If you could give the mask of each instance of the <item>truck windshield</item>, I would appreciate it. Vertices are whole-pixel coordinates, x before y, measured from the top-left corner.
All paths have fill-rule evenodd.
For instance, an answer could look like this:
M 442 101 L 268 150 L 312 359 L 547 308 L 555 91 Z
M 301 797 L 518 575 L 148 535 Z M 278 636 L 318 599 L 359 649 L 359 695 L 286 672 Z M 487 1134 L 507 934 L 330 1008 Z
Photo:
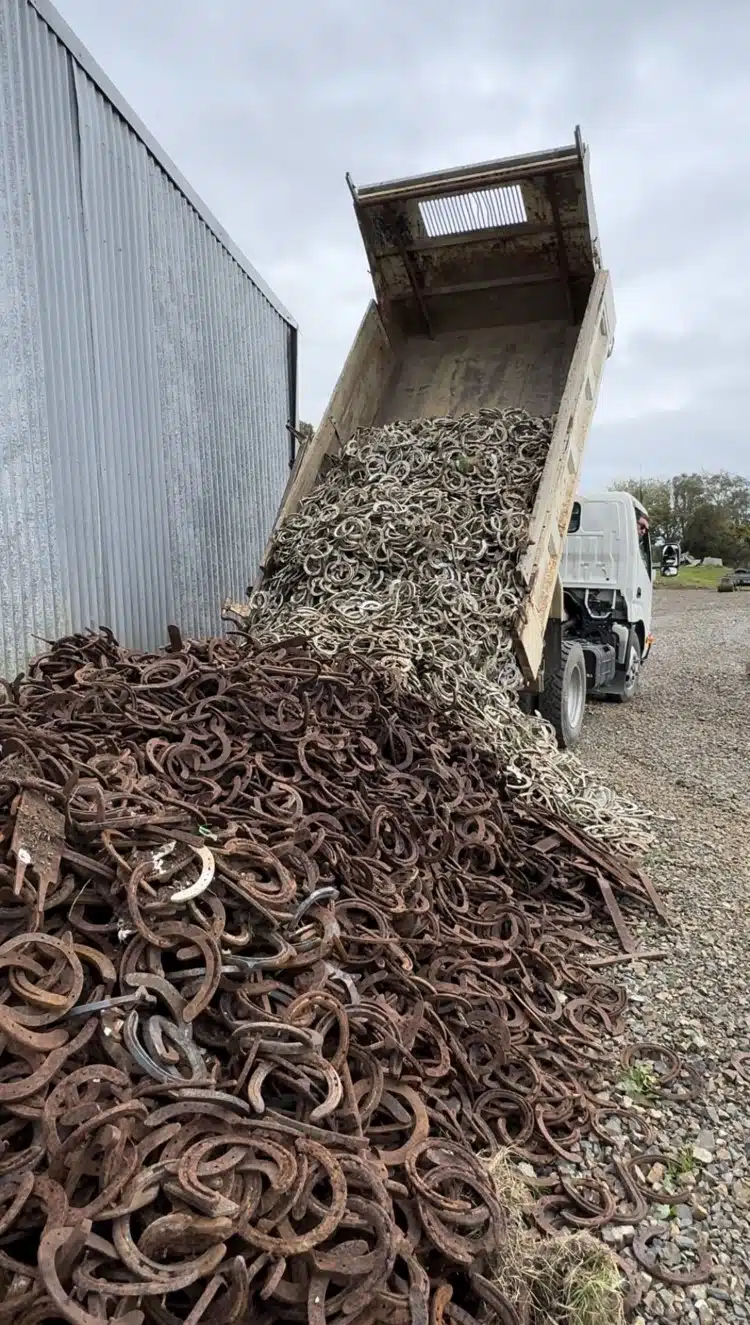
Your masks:
M 568 530 L 568 534 L 575 533 L 579 531 L 581 518 L 581 504 L 578 502 L 574 502 L 572 509 Z

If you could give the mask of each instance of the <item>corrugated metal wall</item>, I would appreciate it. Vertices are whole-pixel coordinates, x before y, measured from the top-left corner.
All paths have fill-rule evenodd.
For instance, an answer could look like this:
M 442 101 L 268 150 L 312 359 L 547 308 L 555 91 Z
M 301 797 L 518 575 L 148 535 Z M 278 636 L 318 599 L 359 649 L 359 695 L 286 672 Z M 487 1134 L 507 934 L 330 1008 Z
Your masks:
M 0 668 L 13 676 L 38 647 L 33 637 L 51 638 L 86 626 L 108 625 L 129 645 L 152 648 L 164 642 L 166 623 L 174 621 L 191 635 L 218 630 L 223 597 L 241 598 L 253 575 L 288 475 L 289 421 L 295 418 L 296 330 L 292 321 L 153 142 L 46 0 L 0 0 Z

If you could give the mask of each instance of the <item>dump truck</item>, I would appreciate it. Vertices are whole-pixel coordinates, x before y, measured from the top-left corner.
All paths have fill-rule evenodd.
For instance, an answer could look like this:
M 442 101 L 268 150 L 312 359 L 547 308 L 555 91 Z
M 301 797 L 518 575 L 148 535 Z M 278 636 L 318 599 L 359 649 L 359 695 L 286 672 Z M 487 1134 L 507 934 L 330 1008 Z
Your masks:
M 515 646 L 526 687 L 522 702 L 551 720 L 562 746 L 573 747 L 579 738 L 587 693 L 632 698 L 638 670 L 649 648 L 649 612 L 636 596 L 638 545 L 618 557 L 623 500 L 614 503 L 600 536 L 608 569 L 602 582 L 601 557 L 567 592 L 559 571 L 575 501 L 585 447 L 605 363 L 613 347 L 615 317 L 610 276 L 602 265 L 589 171 L 588 151 L 577 128 L 572 146 L 358 188 L 347 178 L 376 293 L 362 320 L 319 427 L 300 451 L 281 503 L 274 530 L 298 508 L 333 455 L 361 429 L 395 421 L 458 416 L 485 408 L 523 408 L 532 415 L 557 416 L 551 443 L 531 516 L 528 543 L 519 567 L 527 593 L 515 630 Z M 636 528 L 639 514 L 634 503 L 629 513 Z

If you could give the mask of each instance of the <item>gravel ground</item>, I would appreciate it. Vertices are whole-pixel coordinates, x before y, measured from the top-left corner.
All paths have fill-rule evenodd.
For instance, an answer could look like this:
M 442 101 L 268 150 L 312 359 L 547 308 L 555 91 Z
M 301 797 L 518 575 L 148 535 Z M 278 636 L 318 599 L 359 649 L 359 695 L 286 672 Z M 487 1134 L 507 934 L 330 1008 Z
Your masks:
M 592 705 L 587 716 L 581 753 L 585 762 L 607 776 L 612 785 L 655 809 L 658 844 L 646 865 L 670 912 L 671 929 L 654 918 L 633 924 L 644 948 L 667 950 L 666 960 L 615 967 L 631 993 L 628 1040 L 661 1044 L 675 1050 L 698 1074 L 701 1088 L 693 1102 L 669 1103 L 658 1088 L 658 1054 L 654 1077 L 623 1072 L 622 1085 L 634 1125 L 647 1119 L 655 1134 L 649 1149 L 666 1155 L 645 1166 L 653 1189 L 678 1186 L 684 1194 L 661 1204 L 656 1194 L 648 1219 L 661 1222 L 663 1238 L 649 1245 L 669 1272 L 694 1267 L 701 1248 L 710 1247 L 713 1269 L 709 1281 L 682 1288 L 641 1272 L 640 1320 L 650 1322 L 750 1321 L 750 592 L 724 596 L 700 590 L 663 590 L 655 594 L 654 651 L 644 671 L 640 696 L 631 706 Z M 620 1225 L 604 1231 L 634 1270 L 631 1249 L 635 1229 Z M 615 1153 L 633 1151 L 628 1121 L 615 1140 Z M 735 1066 L 732 1058 L 748 1055 Z

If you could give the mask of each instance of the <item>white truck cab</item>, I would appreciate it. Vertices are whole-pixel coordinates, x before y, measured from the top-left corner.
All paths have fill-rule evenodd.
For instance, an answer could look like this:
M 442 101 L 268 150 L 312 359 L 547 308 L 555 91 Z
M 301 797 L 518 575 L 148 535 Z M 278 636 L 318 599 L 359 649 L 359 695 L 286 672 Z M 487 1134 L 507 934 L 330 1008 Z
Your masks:
M 645 659 L 650 631 L 653 587 L 653 572 L 647 512 L 643 506 L 627 492 L 607 492 L 578 497 L 574 503 L 561 562 L 561 576 L 565 595 L 573 609 L 582 602 L 594 621 L 610 616 L 619 642 L 617 664 L 624 664 L 628 632 L 632 631 L 640 647 L 641 661 Z
M 574 502 L 560 565 L 563 600 L 560 667 L 556 676 L 546 679 L 539 706 L 555 725 L 561 744 L 572 748 L 580 735 L 586 696 L 611 696 L 621 703 L 631 700 L 637 692 L 641 667 L 650 652 L 653 573 L 647 510 L 627 491 L 577 496 Z M 546 689 L 550 701 L 543 700 Z

